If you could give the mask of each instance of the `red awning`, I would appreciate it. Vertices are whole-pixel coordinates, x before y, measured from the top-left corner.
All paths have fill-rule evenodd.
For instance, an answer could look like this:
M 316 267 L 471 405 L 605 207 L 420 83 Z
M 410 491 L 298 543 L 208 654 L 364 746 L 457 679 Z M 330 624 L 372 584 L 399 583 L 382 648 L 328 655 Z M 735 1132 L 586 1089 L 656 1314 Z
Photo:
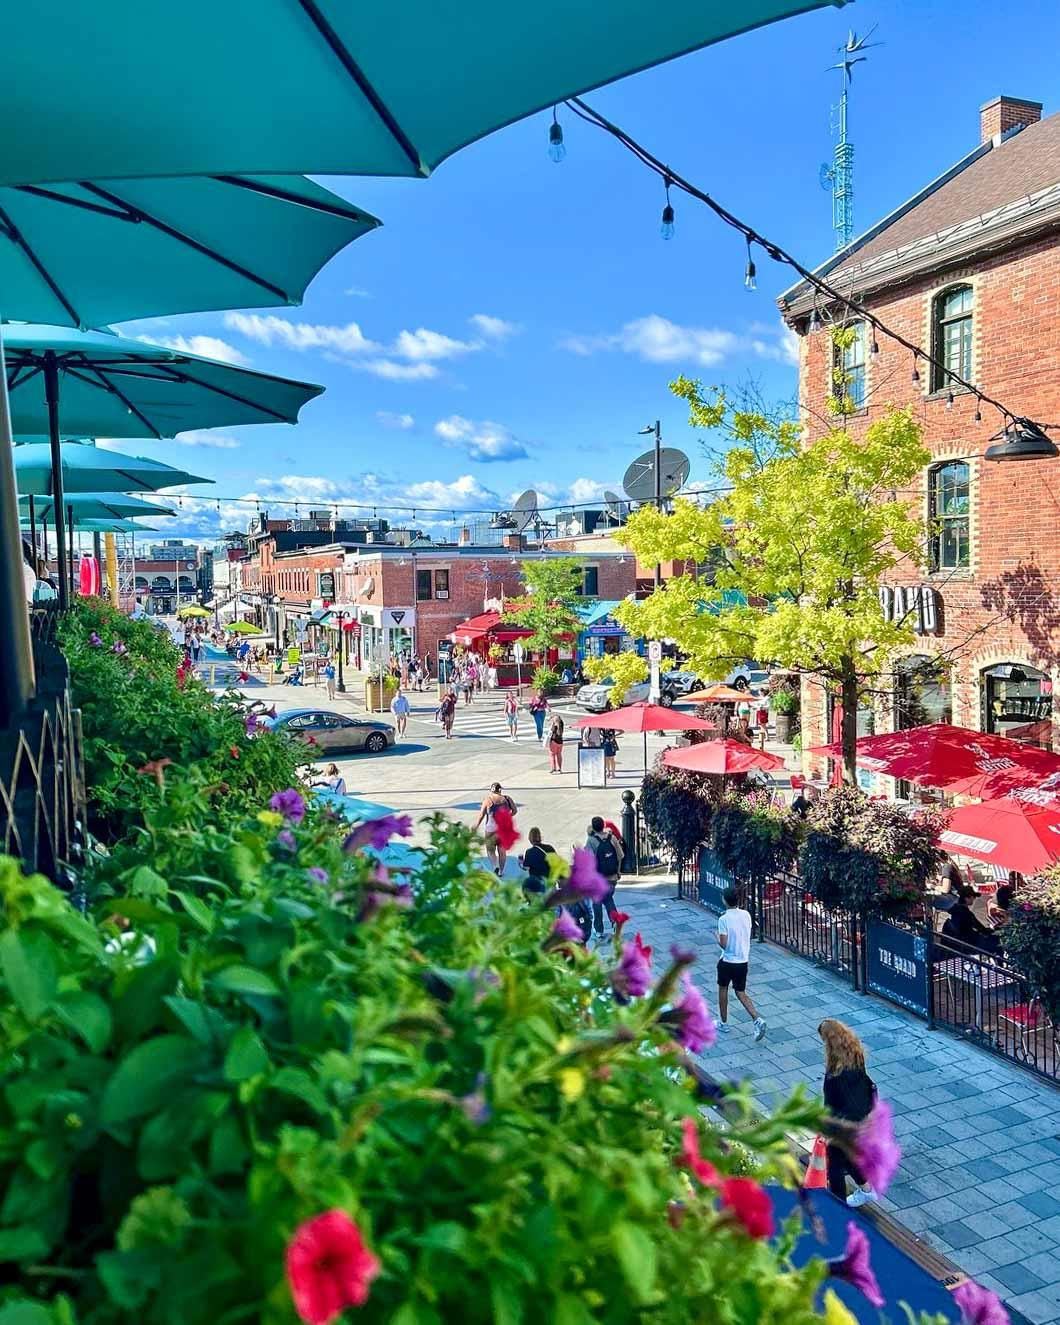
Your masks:
M 741 742 L 726 738 L 699 743 L 685 748 L 666 750 L 661 758 L 664 765 L 685 770 L 720 776 L 743 774 L 755 769 L 773 770 L 785 767 L 785 761 L 782 757 L 752 748 Z
M 856 743 L 857 766 L 916 784 L 940 788 L 952 794 L 985 798 L 1000 797 L 1016 788 L 1039 782 L 1060 771 L 1060 756 L 1004 737 L 946 724 L 934 724 L 859 739 Z M 842 746 L 838 743 L 812 748 L 809 753 L 842 759 Z
M 1056 804 L 1046 805 L 1031 803 L 1013 796 L 960 807 L 948 813 L 945 827 L 939 834 L 939 842 L 948 852 L 967 856 L 1030 876 L 1060 859 L 1060 809 Z
M 488 637 L 499 642 L 509 642 L 527 637 L 532 634 L 532 630 L 502 621 L 501 615 L 495 611 L 489 611 L 468 619 L 458 625 L 449 637 L 455 642 L 469 645 L 480 639 Z

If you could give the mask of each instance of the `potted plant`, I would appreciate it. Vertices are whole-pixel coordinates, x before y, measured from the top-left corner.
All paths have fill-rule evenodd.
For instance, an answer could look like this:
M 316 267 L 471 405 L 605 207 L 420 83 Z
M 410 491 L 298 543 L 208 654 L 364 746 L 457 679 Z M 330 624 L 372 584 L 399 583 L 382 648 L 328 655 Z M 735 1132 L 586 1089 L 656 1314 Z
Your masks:
M 798 707 L 797 695 L 789 688 L 785 687 L 774 691 L 770 700 L 775 726 L 776 740 L 780 743 L 790 743 Z

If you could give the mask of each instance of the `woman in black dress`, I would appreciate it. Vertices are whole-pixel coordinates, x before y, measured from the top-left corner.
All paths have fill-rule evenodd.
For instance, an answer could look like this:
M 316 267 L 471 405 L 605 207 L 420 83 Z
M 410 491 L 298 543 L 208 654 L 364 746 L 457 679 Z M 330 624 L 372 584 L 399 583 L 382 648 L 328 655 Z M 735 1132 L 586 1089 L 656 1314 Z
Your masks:
M 853 1123 L 860 1123 L 870 1114 L 876 1102 L 876 1086 L 867 1074 L 865 1049 L 854 1032 L 845 1024 L 833 1019 L 825 1019 L 817 1029 L 825 1049 L 824 1101 L 832 1117 Z M 854 1208 L 877 1199 L 876 1193 L 847 1153 L 836 1144 L 830 1142 L 827 1146 L 827 1176 L 829 1190 L 838 1198 Z M 847 1180 L 848 1174 L 856 1184 L 853 1193 L 847 1195 Z

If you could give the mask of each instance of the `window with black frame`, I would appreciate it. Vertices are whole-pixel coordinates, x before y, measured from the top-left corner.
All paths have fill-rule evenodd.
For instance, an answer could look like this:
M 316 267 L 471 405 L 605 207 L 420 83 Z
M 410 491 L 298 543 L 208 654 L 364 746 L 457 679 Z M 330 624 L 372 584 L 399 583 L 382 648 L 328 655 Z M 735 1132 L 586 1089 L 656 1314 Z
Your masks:
M 973 292 L 971 285 L 963 285 L 950 288 L 936 296 L 933 306 L 933 357 L 937 361 L 932 371 L 932 391 L 945 390 L 951 383 L 951 374 L 955 374 L 967 381 L 971 380 L 972 370 Z
M 1026 663 L 1008 662 L 985 668 L 981 675 L 983 730 L 1052 750 L 1052 682 L 1048 674 Z
M 970 565 L 970 466 L 962 461 L 953 461 L 936 466 L 929 471 L 930 569 L 934 571 L 967 569 Z
M 433 586 L 432 571 L 428 569 L 416 569 L 416 593 L 417 601 L 431 601 L 433 594 Z
M 839 403 L 840 412 L 848 413 L 863 409 L 866 404 L 866 330 L 864 322 L 857 322 L 837 333 L 834 349 L 833 381 L 834 385 L 833 396 Z

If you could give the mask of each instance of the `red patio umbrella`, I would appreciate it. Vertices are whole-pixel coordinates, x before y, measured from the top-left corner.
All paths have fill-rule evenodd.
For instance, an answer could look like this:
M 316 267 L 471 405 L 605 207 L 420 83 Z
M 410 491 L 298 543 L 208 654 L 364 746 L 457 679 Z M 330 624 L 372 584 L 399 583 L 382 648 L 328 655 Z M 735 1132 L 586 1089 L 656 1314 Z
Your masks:
M 1060 808 L 1055 804 L 1037 804 L 1013 796 L 959 807 L 950 812 L 938 840 L 947 850 L 1027 875 L 1031 875 L 1060 859 Z
M 754 749 L 741 742 L 726 738 L 701 743 L 685 748 L 667 750 L 663 755 L 662 763 L 671 767 L 713 775 L 728 776 L 747 773 L 753 769 L 771 770 L 785 767 L 785 761 L 782 757 Z
M 682 714 L 661 706 L 640 702 L 579 720 L 578 726 L 584 729 L 593 727 L 633 733 L 642 733 L 644 737 L 644 764 L 646 769 L 646 736 L 648 732 L 696 730 L 706 729 L 715 730 L 712 723 L 688 714 Z
M 898 779 L 943 789 L 949 793 L 984 798 L 999 797 L 1016 788 L 1038 782 L 1060 772 L 1060 756 L 1007 738 L 948 724 L 932 724 L 859 739 L 856 744 L 857 765 Z M 810 753 L 826 755 L 834 759 L 842 759 L 842 747 L 839 742 L 810 749 Z

